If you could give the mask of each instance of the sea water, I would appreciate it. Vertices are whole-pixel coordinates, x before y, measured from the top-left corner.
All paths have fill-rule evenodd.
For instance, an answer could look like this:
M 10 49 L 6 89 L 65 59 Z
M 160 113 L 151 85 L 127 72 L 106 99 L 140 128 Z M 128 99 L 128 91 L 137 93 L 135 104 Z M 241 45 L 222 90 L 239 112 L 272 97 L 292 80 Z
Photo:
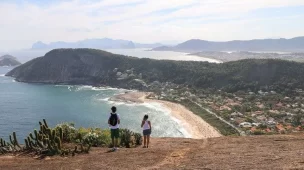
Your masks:
M 152 137 L 190 137 L 188 133 L 179 125 L 178 121 L 173 118 L 169 110 L 158 103 L 145 103 L 141 104 L 117 102 L 109 101 L 109 98 L 117 94 L 125 93 L 126 89 L 101 88 L 85 86 L 30 84 L 26 83 L 16 82 L 13 78 L 3 76 L 13 67 L 0 67 L 0 137 L 7 139 L 10 134 L 15 131 L 19 139 L 23 141 L 24 137 L 34 130 L 39 128 L 38 122 L 45 118 L 51 127 L 63 122 L 71 122 L 75 123 L 76 127 L 96 127 L 108 129 L 107 121 L 109 116 L 111 106 L 117 106 L 118 112 L 121 118 L 121 128 L 128 128 L 136 132 L 141 132 L 140 124 L 144 114 L 148 114 L 152 123 Z

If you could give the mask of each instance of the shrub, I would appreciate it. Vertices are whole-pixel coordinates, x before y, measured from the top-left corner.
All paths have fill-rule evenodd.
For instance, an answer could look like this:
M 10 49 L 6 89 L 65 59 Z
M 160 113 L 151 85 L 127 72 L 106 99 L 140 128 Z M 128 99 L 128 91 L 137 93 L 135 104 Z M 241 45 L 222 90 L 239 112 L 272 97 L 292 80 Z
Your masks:
M 266 133 L 263 131 L 259 130 L 255 130 L 253 133 L 253 135 L 264 135 Z
M 74 128 L 74 123 L 69 123 L 66 122 L 59 124 L 55 126 L 55 130 L 58 131 L 59 128 L 62 128 L 63 134 L 63 138 L 62 142 L 75 142 L 76 137 L 77 133 L 77 131 L 75 127 Z
M 139 133 L 135 133 L 127 129 L 120 129 L 120 134 L 121 138 L 120 145 L 128 148 L 135 147 L 137 145 L 141 145 L 142 143 L 142 135 Z
M 108 130 L 102 130 L 99 128 L 95 128 L 97 129 L 90 129 L 86 130 L 89 131 L 83 138 L 82 143 L 94 146 L 109 146 L 111 144 L 111 140 L 110 131 Z M 84 130 L 81 131 L 84 132 Z

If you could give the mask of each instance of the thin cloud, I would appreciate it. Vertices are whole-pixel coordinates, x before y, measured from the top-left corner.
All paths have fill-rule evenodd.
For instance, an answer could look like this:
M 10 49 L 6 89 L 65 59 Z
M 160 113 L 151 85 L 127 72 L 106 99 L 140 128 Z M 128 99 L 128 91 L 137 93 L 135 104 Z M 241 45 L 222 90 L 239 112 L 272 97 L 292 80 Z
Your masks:
M 126 39 L 139 42 L 155 42 L 171 40 L 176 40 L 181 41 L 193 38 L 212 40 L 247 39 L 269 37 L 290 37 L 300 35 L 304 35 L 304 25 L 298 22 L 304 19 L 304 0 L 298 0 L 228 0 L 127 0 L 101 0 L 103 1 L 89 0 L 53 1 L 46 4 L 34 3 L 29 0 L 22 3 L 17 3 L 17 1 L 0 1 L 0 20 L 1 24 L 0 31 L 0 50 L 24 48 L 30 47 L 33 42 L 40 40 L 45 42 L 60 41 L 75 41 L 88 38 L 99 38 L 106 37 L 118 39 Z M 264 14 L 258 15 L 248 15 L 263 9 L 271 11 L 272 9 L 279 8 L 283 11 L 296 6 L 299 7 L 296 15 L 286 14 L 280 17 L 268 16 Z M 272 28 L 272 25 L 280 26 L 280 28 Z

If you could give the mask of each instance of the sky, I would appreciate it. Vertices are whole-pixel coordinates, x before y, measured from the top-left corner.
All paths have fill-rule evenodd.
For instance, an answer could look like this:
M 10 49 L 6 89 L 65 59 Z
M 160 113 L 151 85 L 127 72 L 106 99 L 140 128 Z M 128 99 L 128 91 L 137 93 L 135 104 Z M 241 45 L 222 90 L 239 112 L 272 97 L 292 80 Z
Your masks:
M 304 36 L 304 0 L 0 0 L 0 50 L 29 49 L 34 42 L 41 41 L 47 43 L 58 41 L 65 41 L 70 42 L 93 38 L 107 38 L 131 40 L 135 42 L 146 43 L 152 43 L 159 42 L 163 43 L 182 42 L 191 39 L 200 39 L 214 41 L 243 40 L 269 38 L 290 38 L 298 36 Z

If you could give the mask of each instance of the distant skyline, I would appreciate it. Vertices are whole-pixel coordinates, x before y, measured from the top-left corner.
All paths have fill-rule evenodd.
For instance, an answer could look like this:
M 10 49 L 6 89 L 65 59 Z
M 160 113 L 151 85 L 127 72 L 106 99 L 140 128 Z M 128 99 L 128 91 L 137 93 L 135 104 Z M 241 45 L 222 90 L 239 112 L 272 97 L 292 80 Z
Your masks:
M 33 43 L 40 41 L 47 43 L 58 41 L 62 41 L 73 42 L 85 39 L 100 38 L 108 38 L 129 40 L 140 43 L 175 42 L 182 42 L 191 39 L 200 39 L 214 41 L 242 40 L 272 38 L 290 38 L 304 35 L 304 4 L 304 0 L 202 0 L 51 0 L 0 0 L 0 51 L 4 51 L 30 48 Z

